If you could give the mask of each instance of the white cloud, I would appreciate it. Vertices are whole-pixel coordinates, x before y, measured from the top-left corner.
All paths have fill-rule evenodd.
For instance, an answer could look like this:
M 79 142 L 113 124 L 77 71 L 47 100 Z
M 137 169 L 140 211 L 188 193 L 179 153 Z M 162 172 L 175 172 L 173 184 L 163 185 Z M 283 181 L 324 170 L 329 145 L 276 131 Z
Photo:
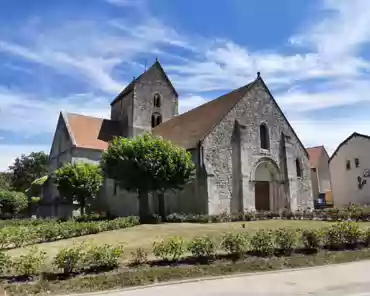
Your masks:
M 190 95 L 186 97 L 180 99 L 179 104 L 179 114 L 184 113 L 203 104 L 207 102 L 208 100 L 200 96 L 196 95 Z
M 7 171 L 9 166 L 13 163 L 14 159 L 21 156 L 21 154 L 28 154 L 32 152 L 39 151 L 43 151 L 48 154 L 50 149 L 49 145 L 16 145 L 0 144 L 0 172 L 3 171 Z

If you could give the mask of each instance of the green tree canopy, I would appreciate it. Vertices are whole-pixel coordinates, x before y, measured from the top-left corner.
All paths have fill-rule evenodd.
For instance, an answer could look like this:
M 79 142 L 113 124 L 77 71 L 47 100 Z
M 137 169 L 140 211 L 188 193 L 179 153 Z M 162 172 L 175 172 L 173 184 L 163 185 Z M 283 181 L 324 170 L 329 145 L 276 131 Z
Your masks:
M 99 165 L 85 162 L 79 162 L 75 163 L 67 163 L 56 171 L 56 177 L 55 181 L 62 198 L 71 201 L 76 201 L 80 204 L 81 214 L 84 214 L 85 207 L 90 205 L 96 198 L 103 181 L 102 171 Z
M 11 179 L 11 173 L 7 172 L 0 172 L 0 190 L 11 190 L 12 186 Z
M 192 180 L 195 174 L 195 166 L 192 161 L 190 153 L 168 141 L 148 133 L 143 135 L 132 138 L 126 138 L 118 137 L 113 140 L 103 155 L 101 163 L 103 170 L 108 177 L 116 180 L 120 187 L 131 191 L 135 191 L 139 193 L 139 200 L 140 216 L 142 220 L 147 218 L 149 209 L 148 202 L 148 192 L 161 191 L 168 189 L 179 189 Z
M 24 192 L 26 193 L 28 197 L 40 197 L 40 196 L 42 192 L 42 188 L 47 180 L 48 180 L 48 176 L 43 176 L 43 177 L 35 179 L 30 185 L 30 187 Z
M 48 155 L 43 152 L 33 152 L 28 155 L 23 154 L 20 158 L 16 158 L 13 164 L 9 168 L 11 175 L 11 180 L 12 186 L 15 190 L 24 192 L 30 185 L 34 180 L 43 176 L 47 175 L 48 171 Z
M 16 214 L 27 208 L 28 204 L 28 200 L 25 194 L 21 192 L 12 191 L 4 190 L 0 190 L 0 206 L 1 216 L 4 217 L 12 217 Z

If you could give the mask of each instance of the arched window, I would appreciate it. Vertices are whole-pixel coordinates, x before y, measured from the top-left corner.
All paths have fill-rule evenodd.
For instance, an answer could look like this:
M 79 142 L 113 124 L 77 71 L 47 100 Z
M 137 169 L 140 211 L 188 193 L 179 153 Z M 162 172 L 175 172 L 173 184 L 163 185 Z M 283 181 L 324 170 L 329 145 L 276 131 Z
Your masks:
M 157 93 L 154 95 L 153 102 L 154 107 L 160 107 L 161 105 L 161 98 L 159 94 Z
M 297 177 L 302 177 L 302 171 L 301 164 L 299 158 L 296 158 L 295 163 L 296 167 L 296 171 Z
M 260 126 L 260 140 L 261 148 L 264 149 L 269 150 L 269 133 L 267 125 L 264 123 L 263 122 Z
M 161 114 L 157 113 L 153 113 L 155 114 L 152 114 L 151 122 L 152 126 L 153 129 L 155 127 L 162 123 L 162 118 Z

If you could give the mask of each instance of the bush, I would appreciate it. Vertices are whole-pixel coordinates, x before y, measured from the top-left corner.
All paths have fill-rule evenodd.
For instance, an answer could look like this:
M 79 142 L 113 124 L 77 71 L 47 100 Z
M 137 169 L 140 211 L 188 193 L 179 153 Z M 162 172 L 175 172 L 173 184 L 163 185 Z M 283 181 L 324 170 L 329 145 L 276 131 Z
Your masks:
M 273 235 L 275 247 L 283 254 L 288 255 L 290 255 L 296 247 L 297 245 L 297 232 L 298 231 L 290 229 L 280 228 L 276 230 L 275 230 Z
M 213 257 L 215 254 L 216 249 L 216 245 L 212 239 L 208 236 L 204 236 L 202 237 L 196 237 L 191 240 L 188 245 L 188 251 L 190 251 L 194 257 Z
M 247 251 L 248 245 L 248 240 L 246 234 L 242 233 L 227 233 L 223 236 L 221 244 L 221 248 L 225 251 L 230 255 L 233 255 L 238 257 L 242 257 L 245 252 Z
M 363 238 L 363 233 L 358 224 L 354 222 L 340 222 L 332 226 L 327 229 L 325 235 L 325 245 L 330 249 L 342 249 L 347 247 L 351 248 L 355 247 L 360 243 Z
M 6 218 L 13 217 L 17 214 L 21 212 L 22 210 L 26 209 L 28 205 L 28 201 L 27 197 L 24 193 L 20 192 L 4 190 L 0 190 L 0 200 L 1 216 Z
M 185 253 L 185 243 L 183 239 L 183 238 L 177 236 L 168 239 L 153 243 L 153 254 L 158 258 L 165 260 L 178 261 L 181 256 Z
M 39 274 L 41 272 L 46 260 L 46 253 L 38 248 L 34 247 L 30 249 L 30 250 L 27 254 L 19 256 L 19 257 L 13 260 L 12 265 L 17 275 L 29 277 Z
M 84 266 L 90 269 L 111 269 L 117 267 L 119 264 L 119 260 L 123 253 L 123 246 L 121 245 L 117 246 L 113 246 L 106 244 L 102 245 L 96 246 L 90 246 L 86 251 L 84 259 Z
M 132 260 L 132 264 L 137 265 L 144 264 L 148 262 L 148 255 L 146 251 L 142 248 L 138 248 L 133 252 L 131 252 Z
M 308 229 L 307 230 L 303 230 L 301 234 L 301 237 L 303 245 L 306 250 L 316 250 L 320 247 L 322 239 L 322 233 L 320 230 Z
M 369 247 L 370 245 L 370 228 L 368 228 L 363 231 L 363 235 L 362 240 L 364 244 L 364 246 Z
M 2 251 L 0 251 L 0 275 L 4 275 L 2 274 L 7 271 L 7 270 L 11 264 L 11 262 L 9 256 Z
M 77 272 L 83 269 L 84 258 L 85 256 L 86 244 L 82 244 L 60 250 L 56 256 L 54 257 L 53 264 L 57 269 L 62 269 L 65 274 L 69 274 L 75 272 Z
M 260 229 L 252 235 L 250 242 L 251 251 L 262 255 L 272 255 L 274 251 L 274 236 L 272 231 L 267 229 Z

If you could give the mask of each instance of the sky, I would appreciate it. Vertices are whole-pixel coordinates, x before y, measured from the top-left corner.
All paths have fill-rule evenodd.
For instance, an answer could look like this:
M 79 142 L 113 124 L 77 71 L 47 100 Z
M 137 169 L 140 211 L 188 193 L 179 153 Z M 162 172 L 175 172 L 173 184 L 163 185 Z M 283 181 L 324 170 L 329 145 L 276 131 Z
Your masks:
M 305 146 L 325 145 L 330 155 L 339 143 L 354 132 L 369 134 L 370 126 L 370 30 L 370 1 L 364 0 L 185 0 L 1 0 L 0 19 L 0 170 L 6 170 L 15 157 L 35 151 L 49 152 L 59 113 L 64 111 L 109 118 L 109 104 L 134 76 L 138 76 L 158 58 L 179 93 L 180 99 L 180 112 L 186 111 L 231 90 L 251 82 L 259 72 Z

